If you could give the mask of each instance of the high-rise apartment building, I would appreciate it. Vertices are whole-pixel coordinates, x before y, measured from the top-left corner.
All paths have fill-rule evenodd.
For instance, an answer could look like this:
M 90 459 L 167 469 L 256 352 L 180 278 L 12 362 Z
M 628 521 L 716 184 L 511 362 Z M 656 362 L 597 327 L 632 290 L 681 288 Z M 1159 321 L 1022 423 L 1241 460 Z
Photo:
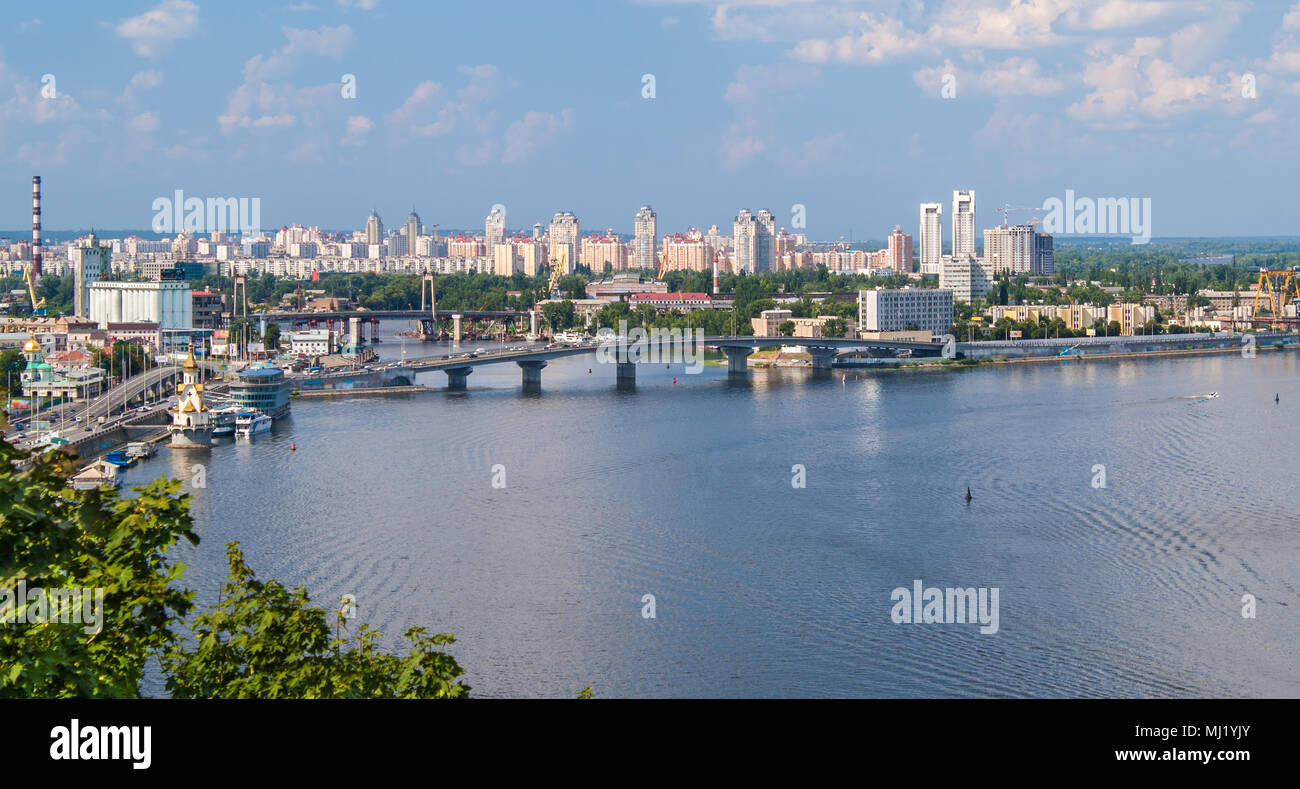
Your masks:
M 952 205 L 952 255 L 976 255 L 976 206 L 974 189 L 954 191 Z
M 734 261 L 733 271 L 753 273 L 773 269 L 776 229 L 773 214 L 767 209 L 760 210 L 757 214 L 753 214 L 747 209 L 742 209 L 735 218 L 733 228 Z
M 505 240 L 505 215 L 499 206 L 494 206 L 485 221 L 485 245 L 489 252 L 495 250 L 496 246 Z
M 649 269 L 654 270 L 657 266 L 657 216 L 650 206 L 646 205 L 637 210 L 634 220 L 634 231 L 633 246 L 630 264 L 632 268 Z
M 423 233 L 423 228 L 421 220 L 418 214 L 412 209 L 406 221 L 406 245 L 408 254 L 415 254 L 417 250 L 417 243 L 419 238 Z
M 567 257 L 568 265 L 570 269 L 577 264 L 579 249 L 580 230 L 578 220 L 572 212 L 557 212 L 551 221 L 548 234 L 548 245 L 551 258 L 557 261 L 563 256 Z
M 385 243 L 384 230 L 382 221 L 377 213 L 372 211 L 367 220 L 365 229 L 366 241 L 367 245 L 379 245 Z
M 1026 224 L 985 229 L 984 260 L 991 273 L 1009 272 L 1014 274 L 1027 273 L 1038 275 L 1048 275 L 1054 273 L 1054 243 L 1051 234 L 1037 233 L 1035 226 Z
M 912 236 L 901 231 L 900 227 L 896 226 L 888 238 L 888 255 L 891 269 L 900 273 L 911 273 L 912 268 L 913 242 Z
M 919 250 L 920 274 L 940 274 L 941 260 L 943 254 L 942 207 L 940 203 L 921 203 L 920 208 Z

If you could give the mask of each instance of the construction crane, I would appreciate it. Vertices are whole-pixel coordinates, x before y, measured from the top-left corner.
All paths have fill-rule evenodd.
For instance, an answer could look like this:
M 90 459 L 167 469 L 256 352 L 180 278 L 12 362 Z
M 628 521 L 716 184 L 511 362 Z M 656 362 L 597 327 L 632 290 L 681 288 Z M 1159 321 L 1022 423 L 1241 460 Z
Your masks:
M 552 256 L 550 263 L 551 269 L 548 290 L 552 298 L 557 298 L 560 294 L 559 288 L 560 282 L 568 273 L 567 249 L 562 249 L 558 260 Z
M 1285 315 L 1285 309 L 1288 303 L 1300 302 L 1300 286 L 1297 282 L 1295 269 L 1272 270 L 1261 268 L 1258 286 L 1254 301 L 1253 314 L 1257 321 L 1262 299 L 1267 303 L 1263 304 L 1271 316 L 1266 320 L 1276 326 L 1289 322 Z
M 32 308 L 32 312 L 33 316 L 46 316 L 46 302 L 44 298 L 38 298 L 35 289 L 35 283 L 33 277 L 33 266 L 30 265 L 24 268 L 24 281 L 27 286 Z
M 1003 228 L 1008 227 L 1008 214 L 1013 211 L 1020 212 L 1026 211 L 1035 212 L 1044 211 L 1043 207 L 1019 207 L 1008 205 L 1004 205 L 994 210 L 996 210 L 1004 215 Z M 1040 221 L 1036 216 L 1030 220 L 1029 224 L 1034 225 L 1038 224 Z

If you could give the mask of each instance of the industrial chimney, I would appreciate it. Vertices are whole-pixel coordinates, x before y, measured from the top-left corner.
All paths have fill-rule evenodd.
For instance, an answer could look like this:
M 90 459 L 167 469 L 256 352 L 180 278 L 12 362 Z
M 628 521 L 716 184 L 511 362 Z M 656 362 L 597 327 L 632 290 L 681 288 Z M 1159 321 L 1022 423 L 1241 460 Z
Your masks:
M 41 176 L 32 176 L 32 263 L 31 270 L 33 285 L 39 280 L 42 269 L 41 218 L 40 200 L 41 196 Z

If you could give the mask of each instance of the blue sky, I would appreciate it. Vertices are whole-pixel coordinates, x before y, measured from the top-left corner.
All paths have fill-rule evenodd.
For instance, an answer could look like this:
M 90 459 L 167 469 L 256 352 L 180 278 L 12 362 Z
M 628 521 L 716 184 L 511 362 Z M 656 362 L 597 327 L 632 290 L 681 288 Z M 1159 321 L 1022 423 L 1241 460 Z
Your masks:
M 645 202 L 657 209 L 661 232 L 729 223 L 737 208 L 769 208 L 788 226 L 793 204 L 806 205 L 807 232 L 817 238 L 882 239 L 896 223 L 915 233 L 919 201 L 949 202 L 955 188 L 976 188 L 981 227 L 999 222 L 998 205 L 1035 206 L 1070 189 L 1080 196 L 1152 198 L 1154 236 L 1300 235 L 1293 196 L 1300 153 L 1300 3 L 1180 0 L 854 0 L 435 2 L 384 0 L 59 2 L 8 3 L 0 41 L 0 228 L 26 227 L 30 175 L 43 175 L 47 228 L 148 228 L 154 198 L 170 195 L 260 197 L 263 227 L 299 222 L 334 229 L 360 227 L 373 207 L 393 226 L 413 207 L 443 228 L 480 228 L 493 203 L 505 204 L 509 228 L 527 227 L 561 210 L 576 211 L 584 229 L 630 232 L 633 213 Z M 356 75 L 356 98 L 342 97 L 342 75 Z M 655 98 L 643 98 L 643 74 L 654 74 Z M 57 95 L 41 97 L 47 73 Z

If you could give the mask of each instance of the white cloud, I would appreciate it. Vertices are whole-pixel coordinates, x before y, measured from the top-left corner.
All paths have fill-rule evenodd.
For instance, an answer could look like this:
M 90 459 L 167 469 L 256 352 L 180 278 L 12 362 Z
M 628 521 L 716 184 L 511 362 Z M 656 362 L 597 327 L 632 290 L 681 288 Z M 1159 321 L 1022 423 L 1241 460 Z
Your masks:
M 774 65 L 743 65 L 738 68 L 732 82 L 728 84 L 723 97 L 725 101 L 732 103 L 765 102 L 770 100 L 772 96 L 811 86 L 819 80 L 820 71 L 816 67 L 798 64 L 778 64 Z
M 518 163 L 528 158 L 539 149 L 553 143 L 562 132 L 567 132 L 573 128 L 573 109 L 565 109 L 558 116 L 552 113 L 536 111 L 528 111 L 522 119 L 511 124 L 507 129 L 504 136 L 505 147 L 502 156 L 503 163 Z
M 940 96 L 946 77 L 950 74 L 955 80 L 955 90 L 958 97 L 973 93 L 996 96 L 1048 96 L 1058 94 L 1066 88 L 1065 78 L 1043 74 L 1036 59 L 1013 56 L 977 72 L 962 69 L 949 60 L 940 66 L 921 69 L 914 73 L 914 81 L 927 95 Z
M 722 166 L 728 170 L 737 170 L 765 150 L 766 145 L 757 134 L 753 122 L 743 122 L 730 125 L 721 152 Z
M 1290 8 L 1284 16 L 1282 25 L 1284 29 L 1293 30 L 1300 29 L 1300 3 L 1298 3 Z
M 152 132 L 157 130 L 159 126 L 159 118 L 152 112 L 145 112 L 129 118 L 128 126 L 132 131 L 148 132 Z
M 137 16 L 123 20 L 117 26 L 115 31 L 118 36 L 129 40 L 135 53 L 143 57 L 157 57 L 175 41 L 193 35 L 199 29 L 199 6 L 189 0 L 163 0 L 159 5 Z

